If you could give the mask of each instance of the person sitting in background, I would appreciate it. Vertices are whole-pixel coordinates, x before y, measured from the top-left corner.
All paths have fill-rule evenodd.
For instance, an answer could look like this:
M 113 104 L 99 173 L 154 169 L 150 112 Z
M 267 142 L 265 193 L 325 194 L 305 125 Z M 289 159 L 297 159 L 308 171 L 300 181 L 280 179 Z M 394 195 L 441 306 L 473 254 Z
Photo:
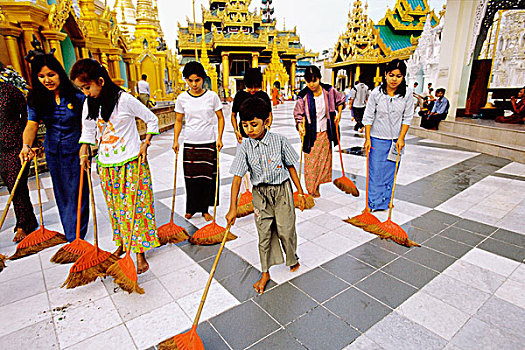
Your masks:
M 498 116 L 495 120 L 496 122 L 514 124 L 520 124 L 525 123 L 525 86 L 518 92 L 518 102 L 515 96 L 511 97 L 512 108 L 514 113 L 508 117 L 502 116 Z
M 436 96 L 437 100 L 435 100 L 433 107 L 430 113 L 422 116 L 421 122 L 420 126 L 427 129 L 434 130 L 438 130 L 439 122 L 447 118 L 448 111 L 450 104 L 448 100 L 444 95 L 446 90 L 444 88 L 440 88 L 436 90 Z

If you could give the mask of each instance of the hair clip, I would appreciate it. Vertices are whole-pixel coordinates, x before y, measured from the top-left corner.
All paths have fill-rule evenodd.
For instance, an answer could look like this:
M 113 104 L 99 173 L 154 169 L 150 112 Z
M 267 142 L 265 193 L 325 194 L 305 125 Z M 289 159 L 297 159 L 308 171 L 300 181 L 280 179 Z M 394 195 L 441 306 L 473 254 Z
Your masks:
M 31 42 L 32 47 L 33 46 L 34 50 L 30 50 L 28 54 L 23 58 L 30 63 L 32 62 L 35 57 L 43 55 L 46 55 L 45 51 L 42 48 L 42 46 L 40 42 L 37 38 L 35 34 L 33 34 L 33 39 Z M 49 51 L 48 55 L 54 55 L 55 51 L 55 47 Z

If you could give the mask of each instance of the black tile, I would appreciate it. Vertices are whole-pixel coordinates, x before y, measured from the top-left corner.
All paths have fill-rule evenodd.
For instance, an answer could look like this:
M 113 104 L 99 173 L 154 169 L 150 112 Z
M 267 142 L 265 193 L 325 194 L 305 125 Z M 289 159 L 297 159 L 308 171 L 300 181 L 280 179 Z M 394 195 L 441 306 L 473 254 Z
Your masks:
M 261 272 L 256 269 L 252 267 L 246 269 L 233 274 L 219 282 L 224 287 L 242 303 L 243 302 L 258 295 L 253 288 L 253 284 L 261 278 Z M 276 283 L 273 281 L 269 281 L 266 286 L 266 291 L 276 286 Z
M 325 303 L 324 306 L 337 315 L 356 328 L 361 332 L 364 332 L 378 322 L 392 311 L 391 309 L 382 304 L 365 294 L 355 288 L 351 288 Z
M 454 240 L 460 242 L 464 243 L 470 246 L 475 246 L 485 239 L 487 237 L 472 232 L 461 229 L 455 226 L 451 226 L 440 233 L 441 236 L 449 238 Z
M 393 308 L 397 307 L 401 304 L 418 290 L 405 283 L 398 280 L 380 271 L 378 271 L 357 284 L 356 287 L 372 296 Z
M 318 302 L 321 303 L 327 300 L 350 286 L 322 268 L 316 268 L 290 281 L 294 285 Z
M 383 266 L 399 256 L 386 250 L 369 243 L 366 243 L 348 252 L 348 254 L 354 257 L 375 267 L 379 268 Z
M 423 215 L 425 218 L 443 223 L 449 225 L 451 225 L 460 220 L 461 220 L 461 218 L 457 216 L 439 211 L 437 210 L 431 210 Z
M 448 227 L 449 226 L 444 223 L 439 221 L 434 220 L 431 218 L 427 218 L 423 216 L 421 216 L 409 222 L 410 226 L 413 226 L 421 229 L 428 232 L 433 233 L 438 233 Z
M 321 267 L 347 282 L 352 284 L 360 280 L 374 272 L 375 270 L 374 268 L 358 260 L 351 256 L 345 254 L 338 257 L 323 265 Z
M 219 281 L 231 275 L 244 270 L 251 266 L 251 265 L 242 259 L 234 253 L 230 251 L 225 250 L 222 254 L 219 262 L 216 269 L 215 273 L 214 278 Z M 206 271 L 210 272 L 216 256 L 214 256 L 199 262 L 199 265 L 205 269 Z
M 252 301 L 248 301 L 208 320 L 212 325 L 234 350 L 246 348 L 280 328 L 280 325 L 273 320 Z
M 253 300 L 257 303 L 282 325 L 287 324 L 316 307 L 319 304 L 313 300 L 301 291 L 287 282 L 276 287 L 268 291 Z
M 421 229 L 417 227 L 413 226 L 409 223 L 407 223 L 400 226 L 406 231 L 408 235 L 411 240 L 420 244 L 425 242 L 427 240 L 435 235 L 435 233 L 431 233 L 427 231 Z
M 489 238 L 477 247 L 485 250 L 504 257 L 520 262 L 523 262 L 525 258 L 525 248 L 513 245 L 500 241 Z
M 391 240 L 387 240 L 378 238 L 376 238 L 369 242 L 374 245 L 382 248 L 396 254 L 401 255 L 405 254 L 405 253 L 411 249 L 407 247 L 400 245 Z
M 498 228 L 488 225 L 484 224 L 474 221 L 466 219 L 462 219 L 453 225 L 455 226 L 466 230 L 486 236 L 487 236 L 494 232 Z
M 204 344 L 205 349 L 222 350 L 229 350 L 228 346 L 215 330 L 207 321 L 203 323 L 199 324 L 197 331 L 199 336 Z
M 401 258 L 396 260 L 384 267 L 381 271 L 385 272 L 404 281 L 417 288 L 421 288 L 438 275 L 438 273 L 423 266 L 413 262 L 404 258 Z
M 500 228 L 489 237 L 495 239 L 508 243 L 516 245 L 520 247 L 525 247 L 525 235 L 510 231 L 506 230 Z
M 190 256 L 194 261 L 199 262 L 201 261 L 217 255 L 219 249 L 219 245 L 207 246 L 188 244 L 180 248 L 184 251 L 184 252 Z
M 271 335 L 260 342 L 247 349 L 250 350 L 267 350 L 271 349 L 302 350 L 307 350 L 300 343 L 287 332 L 284 330 L 279 330 L 279 331 Z M 209 348 L 214 349 L 215 348 Z
M 472 249 L 472 247 L 462 243 L 451 240 L 447 238 L 442 237 L 438 235 L 430 239 L 425 242 L 425 246 L 429 247 L 436 250 L 459 259 L 470 250 Z
M 321 306 L 319 306 L 292 323 L 286 326 L 287 331 L 309 349 L 315 350 L 328 349 L 341 349 L 354 341 L 360 334 L 346 323 L 342 320 Z
M 454 258 L 423 246 L 416 249 L 413 249 L 404 256 L 406 258 L 419 263 L 432 269 L 437 271 L 442 272 L 457 260 Z

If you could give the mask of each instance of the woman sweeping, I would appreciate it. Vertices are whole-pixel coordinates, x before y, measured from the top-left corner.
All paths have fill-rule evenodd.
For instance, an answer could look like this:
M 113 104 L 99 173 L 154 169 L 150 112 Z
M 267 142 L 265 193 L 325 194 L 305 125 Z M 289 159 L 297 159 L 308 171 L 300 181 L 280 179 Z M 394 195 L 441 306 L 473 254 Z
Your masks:
M 214 204 L 216 188 L 217 164 L 217 153 L 223 147 L 222 138 L 224 127 L 224 119 L 222 111 L 222 104 L 218 96 L 215 92 L 203 89 L 203 82 L 207 76 L 201 64 L 193 61 L 186 64 L 183 70 L 183 75 L 191 89 L 178 96 L 175 107 L 176 119 L 174 133 L 173 149 L 176 154 L 179 150 L 179 137 L 181 132 L 183 118 L 185 118 L 185 126 L 183 160 L 183 166 L 186 189 L 186 211 L 185 218 L 190 219 L 196 212 L 201 212 L 207 222 L 213 219 L 207 209 Z M 218 133 L 215 132 L 218 124 Z
M 404 62 L 396 59 L 388 63 L 385 70 L 384 82 L 373 90 L 368 100 L 363 119 L 365 127 L 365 141 L 364 145 L 365 151 L 369 152 L 369 191 L 368 198 L 369 206 L 372 211 L 378 211 L 387 210 L 390 201 L 396 163 L 397 152 L 401 153 L 405 143 L 405 137 L 408 131 L 414 112 L 414 101 L 411 88 L 407 88 L 405 77 L 407 68 Z
M 97 161 L 101 183 L 113 229 L 113 238 L 118 248 L 114 255 L 121 255 L 126 249 L 128 239 L 131 234 L 131 251 L 137 254 L 137 273 L 147 272 L 149 266 L 145 257 L 145 252 L 160 245 L 156 231 L 153 194 L 150 170 L 147 160 L 147 150 L 153 135 L 158 133 L 158 119 L 152 112 L 133 96 L 125 92 L 111 80 L 105 68 L 94 59 L 82 59 L 75 63 L 71 71 L 71 78 L 87 97 L 82 116 L 83 126 L 81 139 L 80 160 L 87 168 L 90 163 L 88 158 L 90 145 L 95 145 L 97 130 L 100 137 L 97 143 L 99 147 Z M 147 124 L 147 134 L 145 141 L 141 143 L 135 120 L 135 116 L 141 119 Z M 133 214 L 133 204 L 138 201 L 135 220 L 138 224 L 132 229 Z M 133 198 L 136 180 L 139 179 L 138 198 Z M 139 165 L 139 158 L 144 161 Z
M 303 150 L 305 154 L 305 176 L 306 188 L 309 194 L 316 198 L 320 197 L 320 184 L 332 182 L 332 144 L 337 145 L 337 138 L 336 129 L 339 122 L 344 105 L 345 95 L 328 85 L 320 83 L 321 75 L 319 68 L 315 66 L 308 66 L 305 72 L 305 79 L 308 85 L 300 93 L 294 109 L 294 116 L 297 128 L 303 140 Z
M 46 162 L 50 172 L 53 185 L 53 190 L 65 236 L 70 243 L 76 238 L 77 209 L 80 174 L 80 166 L 78 162 L 79 142 L 81 131 L 82 106 L 85 98 L 74 86 L 69 79 L 64 69 L 57 59 L 52 54 L 48 54 L 35 50 L 30 61 L 31 71 L 32 90 L 28 97 L 28 121 L 23 134 L 23 145 L 19 156 L 22 163 L 31 159 L 34 155 L 31 148 L 35 140 L 40 122 L 46 125 L 46 134 L 44 144 Z M 87 183 L 83 183 L 80 238 L 84 238 L 87 230 L 89 215 L 89 194 Z

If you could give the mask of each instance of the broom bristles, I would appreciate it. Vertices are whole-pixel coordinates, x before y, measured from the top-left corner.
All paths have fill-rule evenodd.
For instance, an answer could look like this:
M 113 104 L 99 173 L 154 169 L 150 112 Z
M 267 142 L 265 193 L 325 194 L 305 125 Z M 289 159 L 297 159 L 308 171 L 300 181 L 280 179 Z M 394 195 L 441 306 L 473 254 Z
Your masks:
M 116 262 L 109 267 L 107 271 L 107 274 L 113 277 L 116 284 L 122 289 L 130 294 L 134 292 L 141 294 L 145 293 L 144 289 L 139 286 L 137 282 L 138 278 L 134 263 L 129 254 L 127 254 L 124 258 Z
M 172 222 L 163 225 L 158 228 L 157 232 L 160 244 L 162 245 L 169 244 L 176 244 L 184 241 L 190 238 L 189 234 L 187 232 L 183 227 L 179 226 Z
M 95 281 L 99 277 L 104 277 L 107 275 L 107 271 L 112 264 L 119 260 L 119 258 L 108 252 L 104 251 L 97 247 L 92 246 L 92 248 L 86 251 L 71 268 L 68 277 L 62 286 L 70 289 L 85 285 Z
M 358 197 L 359 195 L 359 191 L 356 186 L 349 178 L 344 175 L 343 176 L 334 180 L 333 182 L 335 186 L 345 193 L 353 195 L 354 197 Z
M 78 238 L 72 242 L 60 248 L 53 256 L 50 261 L 54 263 L 61 264 L 73 263 L 79 259 L 88 249 L 92 247 L 90 243 L 82 239 Z
M 192 326 L 192 328 L 187 332 L 173 336 L 174 337 L 169 338 L 158 344 L 158 349 L 161 350 L 205 350 L 204 345 L 201 340 L 196 331 L 196 326 Z
M 400 226 L 389 219 L 386 220 L 386 221 L 376 225 L 377 228 L 375 233 L 383 239 L 390 239 L 399 244 L 409 247 L 416 246 L 420 246 L 419 244 L 410 240 L 405 230 Z
M 253 203 L 252 204 L 253 198 L 253 197 L 252 193 L 248 190 L 245 191 L 247 192 L 242 193 L 239 198 L 236 217 L 239 218 L 244 217 L 254 212 Z
M 14 260 L 30 255 L 37 253 L 47 248 L 68 242 L 64 234 L 62 234 L 55 231 L 51 231 L 41 226 L 41 227 L 26 237 L 19 243 L 15 252 L 12 256 L 7 259 Z
M 193 236 L 189 239 L 190 243 L 200 245 L 211 245 L 221 243 L 226 229 L 220 226 L 214 222 L 209 224 L 196 231 Z M 233 240 L 238 237 L 228 231 L 227 241 Z
M 304 209 L 310 209 L 314 207 L 315 206 L 315 202 L 313 196 L 309 194 L 305 194 L 305 199 L 306 205 Z M 298 192 L 294 192 L 293 195 L 295 209 L 300 207 L 299 204 L 298 197 L 299 199 Z
M 358 227 L 362 228 L 367 226 L 377 224 L 381 221 L 367 210 L 365 209 L 362 213 L 351 218 L 346 218 L 348 219 L 342 220 L 357 227 Z

